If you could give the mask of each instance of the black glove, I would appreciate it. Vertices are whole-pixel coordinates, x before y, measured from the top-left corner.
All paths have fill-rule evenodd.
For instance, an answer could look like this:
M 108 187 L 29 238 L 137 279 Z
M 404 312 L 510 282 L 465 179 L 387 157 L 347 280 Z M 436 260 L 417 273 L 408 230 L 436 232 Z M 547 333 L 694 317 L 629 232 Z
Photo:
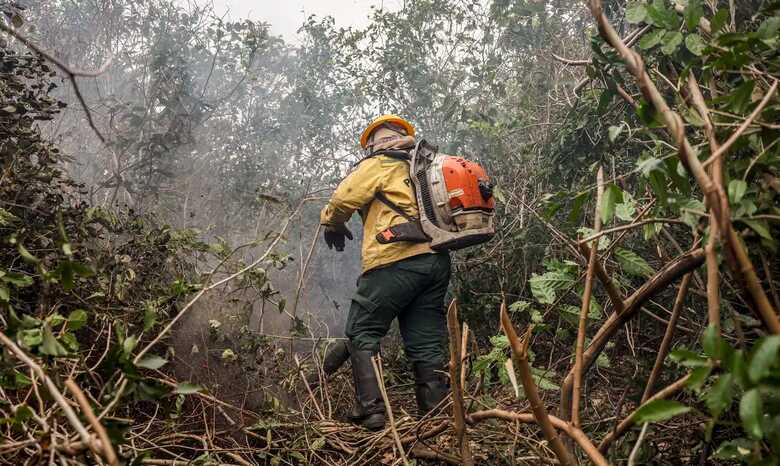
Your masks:
M 323 235 L 326 243 L 329 249 L 333 249 L 335 247 L 336 251 L 343 251 L 345 244 L 345 237 L 353 241 L 353 236 L 349 229 L 343 224 L 337 225 L 324 225 Z

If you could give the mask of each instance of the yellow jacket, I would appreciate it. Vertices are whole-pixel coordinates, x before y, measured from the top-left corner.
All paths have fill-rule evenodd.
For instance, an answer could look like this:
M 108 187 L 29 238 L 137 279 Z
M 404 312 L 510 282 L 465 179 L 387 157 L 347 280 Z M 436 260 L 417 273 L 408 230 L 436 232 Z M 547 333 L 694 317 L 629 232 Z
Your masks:
M 406 222 L 404 218 L 374 197 L 378 191 L 382 191 L 388 199 L 399 206 L 409 215 L 416 217 L 418 213 L 415 195 L 411 185 L 408 162 L 383 155 L 379 155 L 363 161 L 342 181 L 321 213 L 321 225 L 334 225 L 346 223 L 355 211 L 359 210 L 363 222 L 362 265 L 363 272 L 410 257 L 433 252 L 427 243 L 398 242 L 381 245 L 376 239 L 376 234 L 392 226 Z

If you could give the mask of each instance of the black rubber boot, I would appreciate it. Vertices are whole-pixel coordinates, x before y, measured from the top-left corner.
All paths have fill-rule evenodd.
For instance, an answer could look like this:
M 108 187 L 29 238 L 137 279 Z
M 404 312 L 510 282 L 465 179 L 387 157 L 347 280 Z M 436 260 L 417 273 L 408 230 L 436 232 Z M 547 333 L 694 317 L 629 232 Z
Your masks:
M 385 424 L 385 410 L 378 383 L 374 371 L 371 358 L 377 354 L 371 351 L 359 350 L 352 347 L 350 356 L 356 395 L 356 402 L 350 417 L 354 422 L 372 431 L 383 429 Z
M 449 388 L 441 366 L 422 363 L 414 363 L 413 368 L 416 385 L 415 393 L 420 416 L 423 416 L 435 408 L 449 393 Z
M 329 348 L 323 359 L 323 363 L 322 367 L 323 377 L 326 378 L 337 371 L 350 357 L 349 343 L 345 340 L 339 340 L 332 344 Z M 320 383 L 320 373 L 316 370 L 306 375 L 306 380 L 310 387 L 313 388 L 317 387 Z

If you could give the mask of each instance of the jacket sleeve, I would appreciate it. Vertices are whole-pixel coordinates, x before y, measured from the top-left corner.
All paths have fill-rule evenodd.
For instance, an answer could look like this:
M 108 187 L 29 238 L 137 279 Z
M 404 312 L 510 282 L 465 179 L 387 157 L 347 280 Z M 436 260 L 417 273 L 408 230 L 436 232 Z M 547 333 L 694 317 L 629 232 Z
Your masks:
M 376 193 L 381 190 L 384 176 L 384 171 L 378 158 L 371 158 L 360 163 L 338 186 L 321 213 L 320 223 L 324 225 L 342 224 L 347 222 L 354 212 L 372 201 Z

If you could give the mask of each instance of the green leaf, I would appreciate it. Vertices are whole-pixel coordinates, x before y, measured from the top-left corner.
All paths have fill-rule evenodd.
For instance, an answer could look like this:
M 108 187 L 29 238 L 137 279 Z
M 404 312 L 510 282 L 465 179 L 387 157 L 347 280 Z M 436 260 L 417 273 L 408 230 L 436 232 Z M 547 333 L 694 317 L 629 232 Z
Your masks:
M 672 55 L 677 49 L 683 41 L 683 35 L 678 31 L 672 31 L 665 34 L 664 38 L 664 42 L 661 48 L 662 53 L 666 55 Z
M 188 382 L 179 383 L 173 393 L 184 395 L 192 394 L 200 392 L 204 389 L 199 385 Z
M 686 382 L 685 385 L 689 388 L 695 392 L 700 392 L 710 374 L 712 369 L 709 365 L 704 367 L 699 367 L 690 372 L 690 376 Z
M 17 387 L 26 387 L 31 385 L 32 384 L 32 380 L 27 376 L 21 372 L 15 371 L 14 376 L 14 382 Z
M 726 373 L 720 375 L 709 391 L 706 395 L 706 403 L 710 412 L 714 418 L 718 418 L 723 411 L 724 411 L 732 404 L 734 387 L 732 374 Z
M 610 142 L 614 142 L 621 133 L 623 129 L 623 125 L 618 125 L 620 126 L 610 126 L 608 129 L 608 137 Z
M 31 349 L 41 344 L 43 340 L 42 332 L 40 328 L 34 328 L 32 329 L 25 329 L 18 333 L 17 337 L 20 342 L 27 348 Z
M 0 301 L 8 302 L 10 299 L 10 292 L 8 288 L 4 285 L 0 283 Z
M 775 335 L 763 338 L 755 345 L 748 369 L 748 374 L 751 380 L 755 383 L 759 382 L 769 375 L 771 368 L 778 364 L 778 350 L 780 350 L 780 335 Z
M 653 268 L 641 257 L 632 251 L 621 248 L 615 248 L 614 255 L 621 267 L 625 272 L 631 275 L 639 277 L 647 277 L 652 276 L 655 272 Z
M 650 22 L 657 26 L 671 31 L 679 28 L 681 21 L 676 12 L 666 7 L 665 0 L 654 0 L 652 4 L 647 6 L 647 15 L 646 22 Z
M 66 322 L 67 319 L 60 314 L 59 313 L 55 313 L 48 316 L 45 320 L 45 322 L 49 324 L 51 327 L 55 328 L 62 324 L 62 323 Z
M 66 291 L 70 291 L 74 286 L 74 274 L 72 266 L 70 261 L 62 261 L 58 266 L 56 270 L 59 276 L 61 284 Z
M 43 339 L 42 343 L 39 348 L 41 353 L 52 356 L 63 356 L 68 354 L 68 352 L 57 340 L 52 333 L 51 329 L 48 325 L 44 325 L 43 330 Z
M 763 238 L 769 240 L 773 240 L 768 224 L 765 220 L 747 219 L 740 219 L 740 221 L 746 224 Z
M 687 49 L 693 54 L 700 57 L 706 48 L 706 44 L 700 35 L 696 34 L 689 34 L 685 39 L 685 44 Z
M 758 388 L 754 388 L 747 391 L 743 396 L 740 402 L 739 412 L 743 427 L 746 433 L 753 438 L 759 440 L 763 437 L 763 433 L 761 425 L 762 411 L 762 401 Z
M 750 105 L 753 92 L 755 85 L 755 81 L 751 80 L 748 80 L 735 89 L 731 94 L 726 97 L 726 109 L 734 113 L 742 114 L 745 113 L 749 105 Z
M 704 10 L 702 5 L 701 0 L 688 0 L 684 13 L 684 17 L 686 25 L 689 31 L 696 31 L 699 25 L 700 19 L 704 14 Z
M 696 368 L 709 366 L 709 359 L 699 354 L 689 350 L 682 348 L 680 349 L 676 349 L 669 354 L 670 359 L 680 365 L 686 367 Z
M 555 300 L 555 292 L 574 283 L 574 279 L 571 275 L 558 271 L 550 271 L 541 275 L 533 274 L 529 281 L 530 288 L 533 295 L 540 303 L 547 304 L 553 304 Z
M 73 330 L 77 330 L 83 327 L 87 322 L 88 317 L 86 311 L 82 309 L 76 309 L 69 314 L 68 319 L 68 328 Z
M 680 212 L 680 219 L 693 229 L 696 229 L 702 215 L 704 215 L 705 210 L 705 206 L 699 199 L 687 198 L 686 199 L 677 201 Z
M 137 337 L 133 336 L 129 336 L 124 339 L 122 347 L 125 355 L 129 357 L 132 353 L 136 346 L 138 342 Z
M 12 272 L 8 272 L 0 278 L 3 281 L 11 284 L 19 288 L 27 287 L 33 284 L 34 282 L 33 278 L 28 275 L 21 273 Z
M 712 459 L 729 460 L 747 460 L 753 452 L 753 442 L 744 438 L 737 438 L 737 439 L 726 441 L 721 444 L 713 455 Z
M 157 320 L 157 310 L 155 306 L 151 305 L 147 305 L 144 309 L 143 324 L 144 331 L 148 331 L 156 324 Z
M 542 390 L 559 391 L 560 389 L 559 385 L 555 384 L 553 380 L 555 373 L 547 370 L 541 369 L 535 367 L 531 367 L 532 376 L 538 387 L 538 388 Z
M 529 302 L 525 301 L 517 301 L 513 303 L 507 308 L 510 313 L 525 312 L 529 308 L 531 304 Z
M 143 358 L 136 364 L 136 366 L 148 369 L 155 370 L 165 365 L 168 361 L 161 357 L 155 355 L 151 355 Z
M 713 17 L 711 21 L 711 31 L 713 35 L 717 35 L 723 28 L 728 22 L 730 18 L 730 14 L 727 8 L 720 8 Z
M 682 414 L 689 412 L 691 408 L 676 401 L 659 399 L 651 401 L 643 405 L 636 411 L 632 417 L 635 424 L 642 424 L 652 422 L 660 422 L 665 421 Z
M 656 29 L 646 34 L 642 37 L 638 43 L 639 48 L 643 50 L 649 49 L 659 44 L 666 32 L 664 29 Z
M 599 210 L 603 224 L 608 224 L 614 215 L 615 207 L 618 202 L 622 202 L 623 198 L 622 190 L 615 185 L 611 183 L 605 187 L 605 188 L 601 205 Z
M 83 277 L 90 277 L 95 274 L 93 270 L 88 266 L 84 264 L 77 262 L 71 262 L 71 266 L 76 274 Z
M 66 243 L 63 243 L 61 247 L 63 252 L 66 256 L 71 257 L 73 254 L 72 249 L 70 243 Z
M 747 183 L 742 180 L 736 179 L 729 182 L 728 187 L 728 193 L 729 201 L 733 204 L 738 204 L 742 199 L 748 188 Z
M 617 204 L 615 211 L 615 216 L 619 219 L 623 221 L 632 221 L 636 212 L 636 206 L 635 202 L 633 198 L 628 192 L 623 192 L 623 202 Z
M 647 15 L 647 10 L 644 4 L 640 3 L 636 3 L 629 7 L 625 11 L 625 19 L 630 23 L 635 24 L 640 23 L 644 21 Z
M 41 261 L 29 252 L 21 243 L 17 243 L 17 250 L 24 261 L 28 263 L 35 264 L 39 263 Z

